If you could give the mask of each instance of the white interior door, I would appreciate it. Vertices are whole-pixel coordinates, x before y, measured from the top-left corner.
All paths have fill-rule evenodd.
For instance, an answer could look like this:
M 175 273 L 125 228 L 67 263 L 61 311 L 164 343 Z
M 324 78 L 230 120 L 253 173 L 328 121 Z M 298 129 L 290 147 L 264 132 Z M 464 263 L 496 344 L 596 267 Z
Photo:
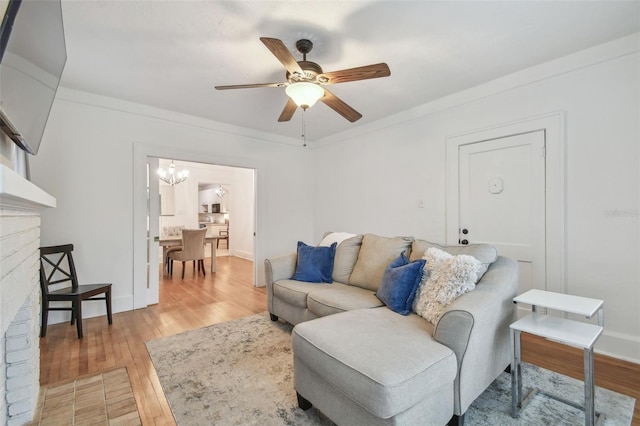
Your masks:
M 459 242 L 463 244 L 484 243 L 495 245 L 500 255 L 517 259 L 520 269 L 520 293 L 532 288 L 546 289 L 545 242 L 545 130 L 538 131 L 467 144 L 459 146 Z
M 147 255 L 146 259 L 147 279 L 147 305 L 156 304 L 159 302 L 159 269 L 158 265 L 159 251 L 159 220 L 160 206 L 159 183 L 156 173 L 159 167 L 159 159 L 155 157 L 147 157 Z

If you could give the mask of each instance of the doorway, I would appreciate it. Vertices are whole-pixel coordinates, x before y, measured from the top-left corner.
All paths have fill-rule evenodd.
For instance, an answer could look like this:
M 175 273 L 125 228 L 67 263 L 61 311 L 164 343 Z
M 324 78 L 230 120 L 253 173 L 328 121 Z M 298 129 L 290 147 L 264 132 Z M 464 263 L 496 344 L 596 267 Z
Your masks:
M 218 240 L 206 240 L 205 259 L 209 257 L 210 267 L 206 270 L 213 272 L 220 259 L 226 256 L 235 256 L 254 261 L 255 192 L 255 178 L 253 169 L 160 158 L 148 157 L 149 179 L 149 246 L 148 250 L 149 268 L 147 288 L 149 292 L 148 304 L 158 303 L 158 283 L 167 278 L 164 258 L 166 247 L 162 250 L 157 249 L 158 239 L 162 242 L 179 240 L 183 229 L 207 229 L 206 238 L 222 238 Z M 175 174 L 188 173 L 187 179 L 173 185 L 160 181 L 159 188 L 154 184 L 159 180 L 155 170 L 167 171 L 172 166 Z
M 468 243 L 488 243 L 496 246 L 500 254 L 519 260 L 521 279 L 519 293 L 529 288 L 537 288 L 566 294 L 566 257 L 565 217 L 564 112 L 549 114 L 447 137 L 447 218 L 446 244 L 457 244 L 466 239 Z M 504 218 L 507 207 L 511 209 Z M 521 188 L 513 191 L 514 185 Z
M 151 226 L 150 222 L 154 216 L 159 219 L 159 197 L 147 194 L 158 194 L 160 189 L 152 190 L 146 188 L 159 185 L 155 173 L 147 164 L 162 158 L 172 158 L 179 169 L 179 164 L 193 163 L 194 167 L 225 167 L 232 171 L 247 170 L 252 174 L 251 182 L 244 184 L 242 190 L 249 192 L 249 208 L 235 209 L 244 212 L 251 212 L 251 226 L 247 227 L 248 241 L 244 242 L 252 245 L 252 250 L 245 250 L 253 253 L 253 282 L 255 287 L 260 285 L 258 278 L 261 271 L 258 265 L 263 257 L 264 246 L 257 235 L 260 224 L 259 216 L 258 187 L 264 179 L 264 166 L 258 161 L 217 156 L 212 153 L 196 152 L 183 152 L 178 149 L 145 145 L 135 143 L 134 148 L 134 198 L 133 203 L 134 223 L 133 236 L 134 256 L 133 291 L 134 309 L 142 308 L 158 302 L 158 288 L 149 281 L 151 266 L 159 256 L 158 242 L 160 226 L 159 221 L 157 226 Z M 195 199 L 194 206 L 190 207 L 194 213 L 190 223 L 184 226 L 198 228 L 198 178 L 190 172 L 189 180 L 178 185 L 184 185 L 191 180 L 189 192 Z M 175 203 L 180 202 L 180 196 L 174 192 Z M 155 213 L 150 216 L 149 212 L 155 202 Z M 231 236 L 230 248 L 233 253 L 234 241 Z M 180 210 L 176 205 L 175 211 L 177 214 Z M 235 241 L 240 244 L 241 239 Z

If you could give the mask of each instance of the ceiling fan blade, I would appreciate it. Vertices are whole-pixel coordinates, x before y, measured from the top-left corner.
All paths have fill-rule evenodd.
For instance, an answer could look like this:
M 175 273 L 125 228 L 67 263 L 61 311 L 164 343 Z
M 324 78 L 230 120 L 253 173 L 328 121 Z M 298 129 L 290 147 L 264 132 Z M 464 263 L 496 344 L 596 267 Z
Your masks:
M 334 84 L 346 82 L 362 80 L 375 78 L 386 77 L 390 75 L 390 69 L 386 63 L 380 63 L 371 65 L 336 71 L 324 73 L 317 77 L 317 81 L 322 84 Z M 327 81 L 323 82 L 326 77 Z
M 278 122 L 283 122 L 288 121 L 291 119 L 295 112 L 297 108 L 297 104 L 294 102 L 292 98 L 288 98 L 288 101 L 283 110 L 279 118 L 278 117 Z
M 321 101 L 341 115 L 349 121 L 354 122 L 360 119 L 362 115 L 332 93 L 325 88 L 325 93 L 324 97 L 320 98 L 320 102 Z
M 289 73 L 294 74 L 302 75 L 304 73 L 302 69 L 294 57 L 281 40 L 272 38 L 262 37 L 260 39 L 271 52 L 285 67 Z
M 237 85 L 215 86 L 216 91 L 217 90 L 240 89 L 251 88 L 274 87 L 284 87 L 288 84 L 286 83 L 265 83 L 261 84 L 251 84 Z

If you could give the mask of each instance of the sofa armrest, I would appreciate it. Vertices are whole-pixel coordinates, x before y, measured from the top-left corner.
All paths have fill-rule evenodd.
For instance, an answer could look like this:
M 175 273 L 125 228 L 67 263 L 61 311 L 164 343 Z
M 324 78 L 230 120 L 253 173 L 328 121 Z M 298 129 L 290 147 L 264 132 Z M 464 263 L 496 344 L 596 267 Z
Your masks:
M 468 407 L 504 369 L 509 363 L 509 326 L 515 319 L 515 308 L 513 301 L 518 289 L 518 266 L 516 261 L 503 257 L 498 257 L 478 283 L 475 290 L 460 297 L 448 306 L 436 327 L 434 333 L 434 339 L 453 350 L 457 358 L 458 364 L 454 400 L 454 413 L 462 416 Z
M 267 297 L 268 309 L 270 313 L 273 313 L 273 283 L 279 280 L 285 279 L 289 279 L 294 275 L 297 261 L 297 253 L 290 253 L 292 254 L 272 258 L 270 259 L 265 259 L 265 278 L 267 290 Z

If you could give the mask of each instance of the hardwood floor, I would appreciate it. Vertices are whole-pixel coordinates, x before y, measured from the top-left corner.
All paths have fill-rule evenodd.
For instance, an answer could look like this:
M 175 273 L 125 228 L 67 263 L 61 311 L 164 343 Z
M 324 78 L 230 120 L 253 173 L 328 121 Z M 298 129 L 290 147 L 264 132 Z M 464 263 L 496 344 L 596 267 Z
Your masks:
M 53 384 L 123 366 L 127 367 L 143 425 L 175 425 L 174 421 L 146 348 L 145 341 L 186 331 L 266 311 L 266 294 L 264 288 L 255 288 L 252 284 L 253 267 L 250 261 L 233 257 L 217 257 L 217 273 L 195 277 L 188 263 L 184 281 L 180 279 L 181 265 L 176 263 L 173 279 L 163 279 L 160 284 L 160 304 L 143 309 L 114 314 L 113 325 L 108 328 L 105 317 L 87 319 L 84 323 L 85 339 L 77 340 L 75 328 L 66 324 L 49 325 L 46 338 L 40 339 L 41 357 L 41 385 Z M 582 351 L 527 335 L 522 334 L 523 360 L 582 380 Z M 595 367 L 597 385 L 640 399 L 640 365 L 596 354 Z M 636 403 L 633 424 L 640 426 L 640 406 Z
M 151 339 L 167 336 L 213 324 L 252 315 L 266 310 L 266 289 L 253 287 L 253 266 L 251 261 L 235 257 L 217 257 L 217 273 L 209 273 L 209 262 L 205 264 L 207 274 L 205 278 L 200 275 L 194 278 L 191 266 L 188 262 L 184 280 L 180 279 L 181 267 L 179 261 L 174 265 L 174 278 L 165 277 L 160 283 L 160 304 L 129 312 L 114 314 L 112 327 L 107 326 L 105 317 L 93 318 L 84 321 L 84 340 L 77 339 L 75 328 L 66 324 L 49 325 L 46 338 L 40 338 L 41 365 L 40 376 L 42 386 L 123 366 L 127 367 L 143 425 L 175 425 L 174 420 L 162 390 L 144 342 Z

